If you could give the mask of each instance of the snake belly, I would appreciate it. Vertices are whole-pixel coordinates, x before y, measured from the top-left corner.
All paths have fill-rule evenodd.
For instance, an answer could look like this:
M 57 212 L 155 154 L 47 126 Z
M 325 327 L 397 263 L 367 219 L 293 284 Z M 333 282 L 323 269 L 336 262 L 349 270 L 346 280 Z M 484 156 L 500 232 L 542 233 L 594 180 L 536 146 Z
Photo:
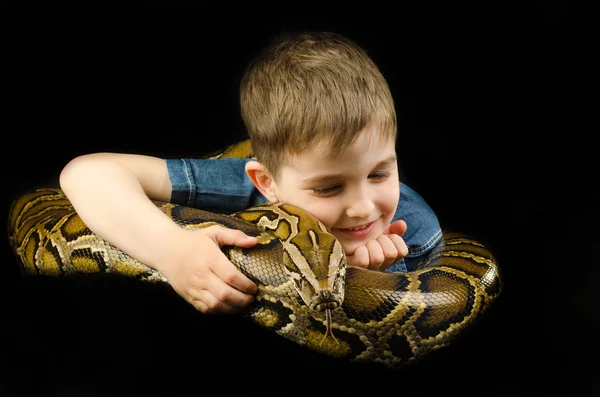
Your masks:
M 194 229 L 217 224 L 243 231 L 258 238 L 259 243 L 253 248 L 223 247 L 223 251 L 234 264 L 259 286 L 255 300 L 242 316 L 300 345 L 328 356 L 352 361 L 380 363 L 395 368 L 420 360 L 435 350 L 448 345 L 464 330 L 481 316 L 500 293 L 502 286 L 498 265 L 490 251 L 477 241 L 458 233 L 444 232 L 442 241 L 412 271 L 405 273 L 386 273 L 344 266 L 340 261 L 335 239 L 307 213 L 295 209 L 287 212 L 268 203 L 231 215 L 223 215 L 168 203 L 154 202 L 164 213 L 183 228 Z M 93 233 L 80 218 L 61 189 L 38 189 L 21 196 L 13 203 L 9 217 L 9 240 L 23 275 L 65 276 L 110 273 L 134 278 L 144 282 L 169 283 L 161 273 L 139 262 Z M 334 295 L 342 297 L 340 306 L 328 311 L 311 308 L 308 301 L 324 291 L 330 291 L 325 296 Z M 318 256 L 314 251 L 319 244 L 327 246 Z M 334 261 L 334 266 L 323 266 L 324 257 Z M 295 256 L 288 253 L 290 244 L 296 247 Z M 301 232 L 308 238 L 291 240 Z M 298 259 L 306 263 L 297 266 Z M 325 337 L 330 330 L 332 337 Z

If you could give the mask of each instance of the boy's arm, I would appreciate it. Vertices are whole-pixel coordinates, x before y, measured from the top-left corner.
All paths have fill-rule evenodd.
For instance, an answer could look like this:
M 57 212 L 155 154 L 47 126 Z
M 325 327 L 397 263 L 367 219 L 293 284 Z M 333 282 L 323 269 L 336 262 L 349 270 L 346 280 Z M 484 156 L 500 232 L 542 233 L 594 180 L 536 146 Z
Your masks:
M 170 201 L 171 187 L 165 159 L 140 155 L 105 153 L 97 153 L 77 157 L 66 165 L 60 175 L 60 185 L 63 190 L 86 225 L 99 236 L 122 250 L 139 261 L 161 272 L 179 295 L 203 313 L 238 312 L 252 301 L 252 296 L 256 291 L 256 285 L 234 267 L 220 250 L 220 245 L 254 246 L 256 238 L 246 236 L 243 232 L 218 226 L 192 231 L 182 229 L 157 208 L 150 200 Z

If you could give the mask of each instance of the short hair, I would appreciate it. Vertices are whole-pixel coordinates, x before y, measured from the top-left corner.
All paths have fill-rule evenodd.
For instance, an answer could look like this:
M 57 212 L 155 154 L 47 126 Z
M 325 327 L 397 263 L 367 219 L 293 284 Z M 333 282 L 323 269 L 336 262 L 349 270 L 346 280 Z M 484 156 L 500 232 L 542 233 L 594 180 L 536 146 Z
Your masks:
M 397 131 L 396 113 L 392 96 L 386 80 L 367 52 L 354 42 L 336 33 L 330 32 L 309 32 L 291 33 L 287 32 L 277 37 L 249 63 L 241 82 L 240 89 L 241 114 L 247 129 L 255 156 L 276 179 L 287 155 L 299 154 L 317 144 L 324 144 L 333 156 L 352 144 L 366 127 L 376 127 L 380 133 L 395 140 Z

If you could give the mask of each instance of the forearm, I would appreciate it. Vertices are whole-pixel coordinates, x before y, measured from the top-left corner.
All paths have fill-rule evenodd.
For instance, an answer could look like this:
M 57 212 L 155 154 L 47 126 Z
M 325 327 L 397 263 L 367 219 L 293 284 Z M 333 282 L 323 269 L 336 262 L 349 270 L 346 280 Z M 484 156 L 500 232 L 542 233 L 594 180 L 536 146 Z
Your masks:
M 60 185 L 84 223 L 99 236 L 117 247 L 142 263 L 161 271 L 161 264 L 165 263 L 173 241 L 182 230 L 150 201 L 139 177 L 121 164 L 108 161 L 100 155 L 69 163 L 62 172 L 60 178 Z

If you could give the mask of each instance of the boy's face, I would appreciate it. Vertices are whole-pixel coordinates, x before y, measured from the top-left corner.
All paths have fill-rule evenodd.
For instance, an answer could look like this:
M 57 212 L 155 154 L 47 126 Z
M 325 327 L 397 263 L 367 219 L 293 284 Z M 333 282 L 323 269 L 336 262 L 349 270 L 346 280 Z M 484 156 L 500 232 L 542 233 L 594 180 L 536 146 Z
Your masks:
M 273 182 L 277 200 L 301 207 L 314 215 L 332 232 L 342 245 L 347 255 L 352 255 L 355 249 L 380 236 L 391 221 L 396 210 L 400 195 L 399 182 L 394 140 L 382 137 L 367 128 L 353 144 L 334 158 L 320 145 L 288 159 L 280 171 L 278 182 Z

